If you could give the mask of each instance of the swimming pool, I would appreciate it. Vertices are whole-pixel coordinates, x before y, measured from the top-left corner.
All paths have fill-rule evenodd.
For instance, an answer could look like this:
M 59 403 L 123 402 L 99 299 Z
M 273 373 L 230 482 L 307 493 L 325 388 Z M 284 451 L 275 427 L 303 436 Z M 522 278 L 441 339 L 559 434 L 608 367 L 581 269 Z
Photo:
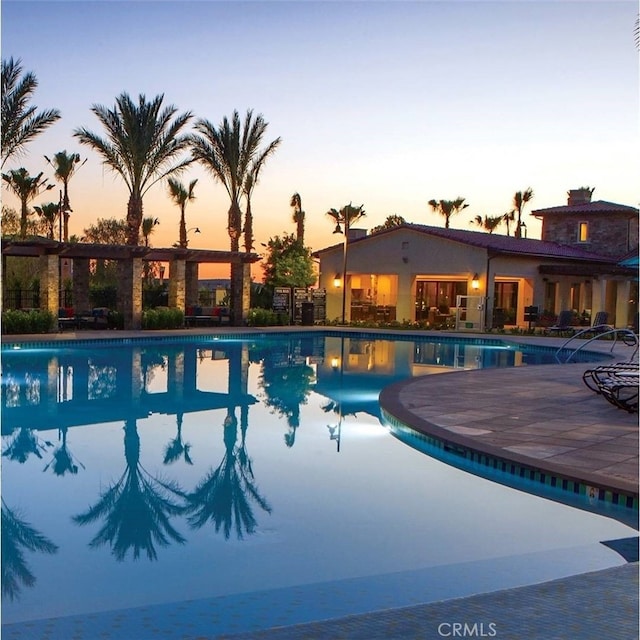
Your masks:
M 511 489 L 452 467 L 403 443 L 380 424 L 377 397 L 382 387 L 398 379 L 461 367 L 506 366 L 554 361 L 554 350 L 516 347 L 500 340 L 399 340 L 369 334 L 312 333 L 197 337 L 178 339 L 27 345 L 2 351 L 2 519 L 3 623 L 7 632 L 18 632 L 21 623 L 60 616 L 99 616 L 101 611 L 206 604 L 216 615 L 207 619 L 207 633 L 241 631 L 458 596 L 534 582 L 624 563 L 622 558 L 599 542 L 636 534 L 619 522 Z

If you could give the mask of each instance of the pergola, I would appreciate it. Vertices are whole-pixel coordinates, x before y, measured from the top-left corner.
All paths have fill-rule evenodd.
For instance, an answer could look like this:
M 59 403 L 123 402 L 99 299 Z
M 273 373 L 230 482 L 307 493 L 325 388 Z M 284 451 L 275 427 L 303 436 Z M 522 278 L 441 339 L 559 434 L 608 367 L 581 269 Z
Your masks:
M 240 292 L 232 292 L 233 307 L 231 311 L 232 323 L 241 324 L 245 320 L 249 309 L 250 281 L 250 265 L 261 259 L 258 254 L 250 253 L 174 247 L 168 248 L 155 248 L 140 246 L 61 242 L 40 238 L 26 240 L 2 239 L 3 273 L 6 273 L 5 256 L 38 258 L 40 262 L 40 306 L 57 316 L 61 283 L 61 260 L 73 260 L 73 276 L 72 280 L 74 307 L 80 309 L 90 309 L 89 290 L 90 260 L 116 260 L 118 264 L 118 310 L 124 314 L 124 329 L 139 329 L 141 325 L 143 261 L 169 262 L 169 306 L 185 310 L 188 305 L 197 304 L 198 294 L 198 272 L 200 264 L 219 264 L 240 265 L 242 273 L 242 286 Z

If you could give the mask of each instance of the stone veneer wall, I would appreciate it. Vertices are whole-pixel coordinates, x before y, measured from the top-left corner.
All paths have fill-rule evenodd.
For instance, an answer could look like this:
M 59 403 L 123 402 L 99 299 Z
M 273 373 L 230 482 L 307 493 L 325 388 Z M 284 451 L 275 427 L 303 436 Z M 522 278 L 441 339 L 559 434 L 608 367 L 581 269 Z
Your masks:
M 592 214 L 576 214 L 563 213 L 559 214 L 548 214 L 544 216 L 542 231 L 542 240 L 578 247 L 599 254 L 614 257 L 620 257 L 638 245 L 638 221 L 624 214 L 604 213 L 599 216 Z M 579 226 L 581 222 L 588 222 L 588 242 L 578 242 Z

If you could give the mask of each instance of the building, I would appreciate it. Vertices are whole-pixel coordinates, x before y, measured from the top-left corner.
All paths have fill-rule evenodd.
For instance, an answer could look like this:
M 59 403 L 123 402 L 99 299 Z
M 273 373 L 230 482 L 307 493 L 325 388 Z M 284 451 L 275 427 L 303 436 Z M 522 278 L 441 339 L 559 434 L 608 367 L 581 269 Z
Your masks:
M 638 245 L 638 209 L 611 203 L 585 202 L 585 194 L 564 207 L 534 211 L 543 221 L 543 240 L 520 238 L 480 232 L 412 224 L 406 224 L 363 237 L 349 238 L 345 270 L 343 244 L 338 244 L 315 252 L 320 261 L 320 286 L 327 289 L 327 319 L 341 318 L 343 299 L 345 303 L 345 319 L 352 321 L 406 321 L 476 330 L 499 326 L 528 326 L 527 307 L 536 306 L 540 313 L 552 316 L 564 309 L 574 310 L 579 320 L 585 323 L 598 311 L 608 311 L 610 323 L 618 327 L 632 326 L 637 313 L 637 268 L 620 262 L 624 255 L 630 256 L 629 245 Z M 346 272 L 346 290 L 342 289 L 343 272 Z M 608 225 L 614 230 L 610 233 L 601 230 Z

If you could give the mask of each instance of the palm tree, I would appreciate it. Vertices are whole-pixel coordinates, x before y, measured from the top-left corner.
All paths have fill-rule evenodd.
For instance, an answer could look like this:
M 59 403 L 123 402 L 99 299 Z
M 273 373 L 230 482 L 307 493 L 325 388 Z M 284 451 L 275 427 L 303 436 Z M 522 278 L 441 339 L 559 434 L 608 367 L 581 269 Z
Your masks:
M 143 236 L 144 242 L 144 247 L 149 247 L 149 236 L 153 233 L 154 229 L 159 223 L 158 218 L 150 217 L 144 217 L 142 221 L 141 228 L 141 232 Z
M 92 148 L 102 156 L 105 165 L 122 177 L 130 193 L 127 210 L 127 245 L 138 245 L 143 215 L 143 196 L 157 182 L 182 170 L 192 162 L 191 158 L 178 160 L 179 155 L 188 148 L 188 137 L 180 133 L 192 116 L 189 111 L 172 119 L 178 110 L 172 105 L 162 108 L 164 96 L 159 94 L 149 103 L 141 93 L 137 106 L 126 92 L 116 98 L 113 110 L 97 104 L 91 109 L 107 131 L 107 139 L 102 138 L 84 128 L 76 129 L 74 135 L 84 144 Z
M 86 163 L 86 159 L 80 163 L 80 155 L 76 153 L 68 154 L 65 150 L 56 153 L 51 161 L 47 156 L 44 156 L 46 161 L 54 168 L 55 176 L 63 185 L 62 209 L 63 223 L 63 241 L 68 242 L 68 228 L 69 214 L 71 211 L 68 193 L 68 183 L 77 170 Z
M 354 206 L 351 204 L 343 206 L 339 211 L 332 207 L 326 214 L 336 222 L 336 228 L 335 232 L 337 233 L 341 232 L 340 225 L 344 225 L 347 232 L 352 224 L 361 218 L 366 216 L 363 206 L 365 205 Z
M 301 197 L 297 191 L 291 196 L 290 206 L 294 208 L 293 220 L 297 227 L 296 232 L 296 239 L 301 243 L 299 244 L 304 245 L 305 217 L 305 213 L 302 209 L 301 202 Z
M 201 119 L 196 122 L 195 128 L 198 133 L 189 136 L 193 158 L 202 163 L 213 176 L 223 184 L 230 199 L 227 228 L 230 239 L 231 252 L 238 252 L 242 226 L 242 214 L 240 206 L 240 198 L 244 191 L 247 178 L 255 167 L 255 162 L 262 155 L 268 154 L 280 142 L 279 138 L 273 141 L 264 153 L 258 151 L 268 124 L 260 113 L 254 118 L 252 110 L 248 110 L 243 125 L 238 112 L 234 111 L 231 121 L 225 116 L 217 129 L 209 120 Z M 234 323 L 239 324 L 242 320 L 242 290 L 243 265 L 231 263 L 231 305 Z
M 185 214 L 186 206 L 188 202 L 195 200 L 194 189 L 198 180 L 195 179 L 190 182 L 187 188 L 178 180 L 173 177 L 169 177 L 168 182 L 169 192 L 172 199 L 180 208 L 181 215 L 179 229 L 179 246 L 187 249 L 188 243 Z
M 244 230 L 244 242 L 245 252 L 249 253 L 253 248 L 253 218 L 251 206 L 251 198 L 253 190 L 257 184 L 260 171 L 268 156 L 273 153 L 280 143 L 281 139 L 279 138 L 273 141 L 256 157 L 252 163 L 245 180 L 243 191 L 246 201 L 246 206 Z
M 38 84 L 37 78 L 31 71 L 22 75 L 21 59 L 2 60 L 1 81 L 2 105 L 1 110 L 1 139 L 2 167 L 11 156 L 23 154 L 25 145 L 60 118 L 60 112 L 54 108 L 36 113 L 37 106 L 28 105 Z
M 60 205 L 58 203 L 50 202 L 39 206 L 34 206 L 35 212 L 46 222 L 48 229 L 48 239 L 54 239 L 55 233 L 55 223 L 58 218 Z
M 476 215 L 474 219 L 469 224 L 474 224 L 482 228 L 490 234 L 503 222 L 503 216 L 489 216 L 485 215 L 484 218 L 480 215 Z
M 449 228 L 450 224 L 450 219 L 452 215 L 459 213 L 470 205 L 464 203 L 464 198 L 459 197 L 454 200 L 438 200 L 433 199 L 428 202 L 429 205 L 433 211 L 445 217 L 445 228 Z
M 2 178 L 5 182 L 10 190 L 20 199 L 21 205 L 20 232 L 20 237 L 24 239 L 26 236 L 28 216 L 29 216 L 28 203 L 32 200 L 43 190 L 48 190 L 52 189 L 54 185 L 47 184 L 47 180 L 42 178 L 43 171 L 36 176 L 30 176 L 28 172 L 25 168 L 20 168 L 16 170 L 11 170 L 6 174 L 2 174 Z
M 510 234 L 510 224 L 515 221 L 515 211 L 511 210 L 502 215 L 502 221 L 506 226 L 506 231 L 507 231 L 506 235 L 509 236 Z
M 404 217 L 397 214 L 392 214 L 387 217 L 382 225 L 378 225 L 370 229 L 370 234 L 377 233 L 384 230 L 390 229 L 406 224 Z
M 522 214 L 525 204 L 533 198 L 534 194 L 532 188 L 528 187 L 524 192 L 520 191 L 516 192 L 513 199 L 514 213 L 517 212 L 517 221 L 514 235 L 518 238 L 522 238 Z

